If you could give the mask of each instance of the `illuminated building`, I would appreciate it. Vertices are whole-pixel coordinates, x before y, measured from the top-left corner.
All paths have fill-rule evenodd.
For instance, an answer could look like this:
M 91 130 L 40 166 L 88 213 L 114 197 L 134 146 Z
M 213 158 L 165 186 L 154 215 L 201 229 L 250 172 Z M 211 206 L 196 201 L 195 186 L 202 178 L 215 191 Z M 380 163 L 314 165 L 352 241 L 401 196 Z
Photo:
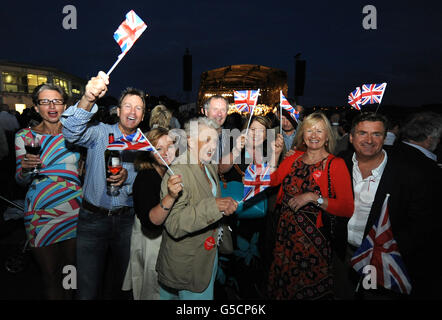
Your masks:
M 59 70 L 51 67 L 47 67 L 24 64 L 0 60 L 0 103 L 8 104 L 10 108 L 21 112 L 24 108 L 32 106 L 32 93 L 35 87 L 43 83 L 52 83 L 58 85 L 64 89 L 68 95 L 71 101 L 67 102 L 73 102 L 81 98 L 86 84 L 85 80 L 68 73 Z
M 234 90 L 255 90 L 260 89 L 260 95 L 258 99 L 258 105 L 255 111 L 258 114 L 264 114 L 272 110 L 275 106 L 279 104 L 280 96 L 280 89 L 287 95 L 287 73 L 282 70 L 260 65 L 249 65 L 235 65 L 219 68 L 204 72 L 201 75 L 200 86 L 198 96 L 198 106 L 202 107 L 204 103 L 210 96 L 217 95 L 221 95 L 227 98 L 231 104 L 229 113 L 235 112 L 233 106 L 234 102 L 233 93 Z

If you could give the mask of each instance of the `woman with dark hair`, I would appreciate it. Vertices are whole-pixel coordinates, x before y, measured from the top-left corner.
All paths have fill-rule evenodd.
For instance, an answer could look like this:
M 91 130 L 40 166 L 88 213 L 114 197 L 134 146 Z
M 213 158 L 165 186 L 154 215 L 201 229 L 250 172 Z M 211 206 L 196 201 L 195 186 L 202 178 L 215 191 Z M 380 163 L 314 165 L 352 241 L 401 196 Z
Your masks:
M 263 261 L 263 256 L 267 248 L 264 238 L 266 219 L 265 214 L 263 215 L 242 219 L 237 215 L 232 215 L 230 224 L 234 230 L 235 250 L 236 257 L 230 257 L 229 262 L 224 262 L 222 271 L 226 273 L 227 282 L 235 283 L 240 290 L 236 293 L 243 298 L 261 298 L 262 293 L 259 291 L 266 272 Z M 234 157 L 233 166 L 228 172 L 219 174 L 222 181 L 221 188 L 226 188 L 228 182 L 237 181 L 242 183 L 246 170 L 250 164 L 259 165 L 269 162 L 270 166 L 275 164 L 282 151 L 283 140 L 282 135 L 278 134 L 277 137 L 267 137 L 268 131 L 273 133 L 271 120 L 264 116 L 253 116 L 251 120 L 244 147 L 241 152 L 234 148 L 232 152 Z M 247 206 L 265 201 L 268 197 L 267 192 L 263 192 L 254 197 L 253 200 L 247 201 Z M 273 150 L 274 146 L 273 143 L 279 143 L 280 147 Z M 243 133 L 247 127 L 248 121 L 245 122 Z M 272 152 L 275 153 L 272 160 Z
M 52 299 L 65 299 L 72 298 L 72 290 L 64 290 L 62 286 L 63 268 L 68 265 L 75 265 L 77 228 L 78 215 L 82 197 L 82 190 L 78 172 L 78 163 L 80 156 L 64 139 L 60 118 L 66 106 L 67 95 L 60 87 L 50 84 L 44 84 L 35 88 L 33 95 L 34 109 L 40 114 L 42 121 L 36 126 L 20 130 L 15 136 L 16 158 L 16 181 L 23 185 L 30 185 L 25 200 L 25 208 L 24 219 L 27 237 L 32 252 L 42 272 L 47 298 Z
M 162 238 L 162 224 L 170 212 L 165 208 L 171 208 L 182 189 L 180 176 L 174 175 L 168 179 L 168 194 L 160 199 L 161 182 L 168 168 L 160 158 L 160 154 L 168 166 L 175 158 L 176 149 L 173 140 L 168 136 L 169 130 L 160 127 L 152 130 L 147 134 L 147 138 L 156 149 L 158 153 L 150 152 L 140 152 L 135 161 L 135 167 L 138 172 L 133 185 L 134 206 L 136 215 L 132 232 L 130 261 L 123 286 L 123 290 L 132 290 L 134 300 L 158 300 L 160 292 L 157 273 L 155 267 Z
M 331 271 L 331 249 L 330 234 L 331 230 L 326 228 L 329 214 L 339 216 L 351 217 L 354 208 L 351 181 L 349 173 L 343 159 L 336 157 L 332 155 L 335 144 L 335 138 L 327 117 L 321 113 L 313 113 L 305 118 L 298 129 L 295 137 L 296 147 L 296 152 L 285 159 L 271 176 L 271 186 L 277 186 L 282 184 L 277 200 L 280 212 L 276 235 L 275 247 L 273 253 L 273 260 L 270 270 L 268 290 L 269 298 L 278 300 L 305 299 L 311 300 L 318 299 L 332 299 L 334 295 L 332 290 L 333 284 L 333 279 Z

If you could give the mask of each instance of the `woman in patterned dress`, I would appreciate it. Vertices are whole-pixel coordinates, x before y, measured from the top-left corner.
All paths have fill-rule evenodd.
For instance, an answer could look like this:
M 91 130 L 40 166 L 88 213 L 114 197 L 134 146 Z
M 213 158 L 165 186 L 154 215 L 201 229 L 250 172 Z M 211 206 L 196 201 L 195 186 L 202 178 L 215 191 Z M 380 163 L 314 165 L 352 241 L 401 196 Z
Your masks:
M 63 89 L 51 84 L 44 84 L 35 88 L 33 95 L 33 102 L 36 110 L 43 120 L 35 127 L 23 129 L 17 132 L 15 140 L 16 154 L 16 181 L 23 185 L 30 185 L 26 195 L 24 219 L 27 237 L 34 257 L 41 269 L 46 293 L 48 299 L 72 299 L 72 290 L 63 290 L 63 268 L 68 265 L 75 265 L 76 247 L 76 232 L 79 208 L 81 203 L 82 191 L 78 174 L 78 163 L 80 155 L 65 144 L 65 140 L 61 132 L 62 128 L 60 117 L 65 109 L 67 96 Z M 25 148 L 27 141 L 40 137 L 41 143 L 41 150 L 39 155 L 28 154 Z M 33 173 L 34 167 L 39 167 L 39 173 Z
M 333 299 L 332 285 L 333 281 L 331 270 L 331 247 L 328 232 L 323 225 L 323 218 L 325 213 L 340 216 L 350 217 L 353 212 L 353 200 L 350 176 L 343 159 L 332 156 L 335 141 L 331 127 L 325 115 L 321 113 L 313 113 L 306 118 L 299 127 L 296 137 L 296 152 L 284 160 L 279 167 L 271 176 L 271 185 L 276 186 L 282 183 L 278 198 L 280 209 L 273 260 L 270 270 L 268 290 L 269 298 L 279 300 L 298 299 Z

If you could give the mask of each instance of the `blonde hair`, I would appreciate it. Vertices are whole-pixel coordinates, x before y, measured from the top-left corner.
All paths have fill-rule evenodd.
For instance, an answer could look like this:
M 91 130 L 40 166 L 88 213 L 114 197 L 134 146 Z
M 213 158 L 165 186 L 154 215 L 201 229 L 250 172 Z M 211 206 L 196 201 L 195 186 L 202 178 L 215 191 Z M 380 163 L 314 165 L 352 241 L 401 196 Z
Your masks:
M 153 165 L 156 161 L 154 157 L 154 152 L 138 152 L 134 161 L 135 170 L 139 171 L 147 169 L 153 169 Z M 152 130 L 145 134 L 150 143 L 154 146 L 158 143 L 159 139 L 165 135 L 168 135 L 169 131 L 164 128 L 160 127 Z
M 315 112 L 306 117 L 301 123 L 298 127 L 295 138 L 296 148 L 299 150 L 305 150 L 305 146 L 303 145 L 304 141 L 304 135 L 305 129 L 310 127 L 321 121 L 324 123 L 327 134 L 327 141 L 324 146 L 326 151 L 332 155 L 336 145 L 336 138 L 329 121 L 327 117 L 321 112 Z
M 149 125 L 151 129 L 152 129 L 160 127 L 168 129 L 170 128 L 170 121 L 172 117 L 172 113 L 163 105 L 156 105 L 158 106 L 154 107 L 151 113 L 149 121 Z

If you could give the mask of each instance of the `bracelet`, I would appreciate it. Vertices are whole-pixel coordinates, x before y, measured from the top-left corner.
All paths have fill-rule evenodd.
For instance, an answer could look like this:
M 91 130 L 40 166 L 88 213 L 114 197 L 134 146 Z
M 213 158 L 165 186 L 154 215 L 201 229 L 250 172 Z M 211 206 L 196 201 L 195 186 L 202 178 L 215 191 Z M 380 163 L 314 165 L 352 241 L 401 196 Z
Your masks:
M 160 207 L 164 210 L 167 211 L 170 211 L 171 208 L 167 208 L 163 206 L 162 201 L 162 200 L 161 198 L 159 205 L 160 203 Z

